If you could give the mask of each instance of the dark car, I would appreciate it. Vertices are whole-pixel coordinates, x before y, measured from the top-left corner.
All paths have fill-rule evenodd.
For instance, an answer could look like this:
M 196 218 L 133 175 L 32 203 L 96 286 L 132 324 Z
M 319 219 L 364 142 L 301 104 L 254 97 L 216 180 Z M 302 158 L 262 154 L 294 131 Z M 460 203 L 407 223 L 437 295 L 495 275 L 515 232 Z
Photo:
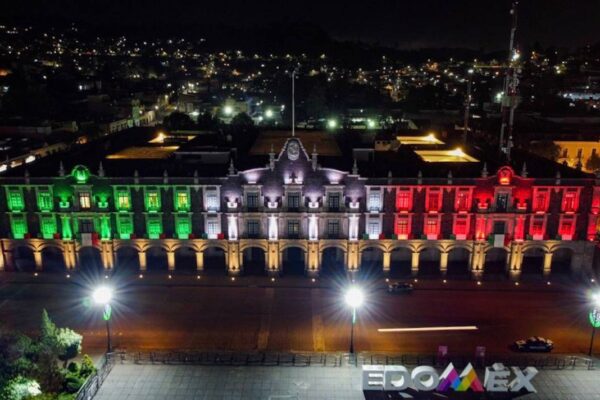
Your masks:
M 413 290 L 413 285 L 409 283 L 397 282 L 388 285 L 388 293 L 411 293 Z
M 553 350 L 554 344 L 551 340 L 541 337 L 531 337 L 525 340 L 518 340 L 514 342 L 514 349 L 518 351 L 525 352 L 549 352 Z

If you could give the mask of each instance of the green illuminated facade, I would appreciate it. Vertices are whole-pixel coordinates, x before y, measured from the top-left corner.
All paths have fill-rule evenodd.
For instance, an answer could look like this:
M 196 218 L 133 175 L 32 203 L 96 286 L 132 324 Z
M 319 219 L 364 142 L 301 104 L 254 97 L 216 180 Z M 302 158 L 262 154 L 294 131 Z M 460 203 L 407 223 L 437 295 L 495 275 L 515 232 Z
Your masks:
M 193 225 L 193 213 L 202 214 L 202 188 L 189 185 L 168 185 L 161 179 L 149 178 L 140 183 L 134 179 L 112 178 L 94 175 L 84 166 L 78 165 L 73 168 L 70 174 L 61 177 L 30 179 L 31 183 L 8 184 L 3 186 L 6 214 L 2 236 L 14 239 L 37 238 L 51 240 L 81 240 L 82 234 L 91 233 L 99 240 L 128 239 L 163 239 L 167 238 L 186 239 L 203 237 L 204 227 L 199 217 Z

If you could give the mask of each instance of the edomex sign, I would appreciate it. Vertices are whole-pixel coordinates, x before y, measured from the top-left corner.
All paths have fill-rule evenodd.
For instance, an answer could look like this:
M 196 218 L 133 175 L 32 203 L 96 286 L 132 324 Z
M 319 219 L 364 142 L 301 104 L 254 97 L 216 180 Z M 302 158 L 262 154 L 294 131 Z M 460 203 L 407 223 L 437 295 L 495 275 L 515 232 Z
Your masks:
M 364 391 L 376 390 L 381 391 L 405 391 L 410 389 L 420 392 L 436 392 L 440 393 L 461 392 L 487 392 L 498 393 L 537 392 L 531 381 L 539 371 L 535 367 L 528 367 L 524 369 L 516 367 L 506 367 L 500 363 L 496 363 L 485 369 L 485 377 L 482 384 L 475 370 L 469 362 L 466 368 L 459 374 L 451 362 L 440 375 L 432 366 L 419 366 L 410 371 L 404 366 L 391 366 L 369 365 L 363 366 L 363 374 L 362 379 Z

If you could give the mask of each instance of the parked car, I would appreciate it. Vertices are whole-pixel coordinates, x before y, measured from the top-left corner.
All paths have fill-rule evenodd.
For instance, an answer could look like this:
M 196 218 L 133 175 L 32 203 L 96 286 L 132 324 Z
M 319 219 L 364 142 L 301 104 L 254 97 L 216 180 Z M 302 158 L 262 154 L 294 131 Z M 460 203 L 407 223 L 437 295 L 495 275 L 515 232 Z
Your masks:
M 411 293 L 413 290 L 413 285 L 409 283 L 401 282 L 396 282 L 388 285 L 388 293 L 396 293 L 400 294 L 405 293 Z
M 554 345 L 553 341 L 542 337 L 529 337 L 531 338 L 514 341 L 514 345 L 515 350 L 523 352 L 549 352 L 553 350 Z

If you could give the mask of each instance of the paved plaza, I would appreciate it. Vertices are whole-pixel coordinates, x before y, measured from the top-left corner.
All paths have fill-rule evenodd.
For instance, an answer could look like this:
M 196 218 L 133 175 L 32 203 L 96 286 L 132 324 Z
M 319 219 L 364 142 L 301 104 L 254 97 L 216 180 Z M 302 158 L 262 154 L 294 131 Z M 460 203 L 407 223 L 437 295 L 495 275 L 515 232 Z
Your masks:
M 366 398 L 361 389 L 361 369 L 354 367 L 316 367 L 208 366 L 172 365 L 151 365 L 117 364 L 94 399 L 99 400 L 148 400 L 171 399 L 236 400 L 314 400 L 318 399 L 335 400 L 362 400 Z M 541 372 L 532 380 L 539 393 L 519 397 L 524 400 L 585 400 L 600 399 L 600 371 L 576 370 L 546 370 Z M 483 381 L 483 373 L 478 371 L 479 378 Z M 377 396 L 382 399 L 389 397 Z

